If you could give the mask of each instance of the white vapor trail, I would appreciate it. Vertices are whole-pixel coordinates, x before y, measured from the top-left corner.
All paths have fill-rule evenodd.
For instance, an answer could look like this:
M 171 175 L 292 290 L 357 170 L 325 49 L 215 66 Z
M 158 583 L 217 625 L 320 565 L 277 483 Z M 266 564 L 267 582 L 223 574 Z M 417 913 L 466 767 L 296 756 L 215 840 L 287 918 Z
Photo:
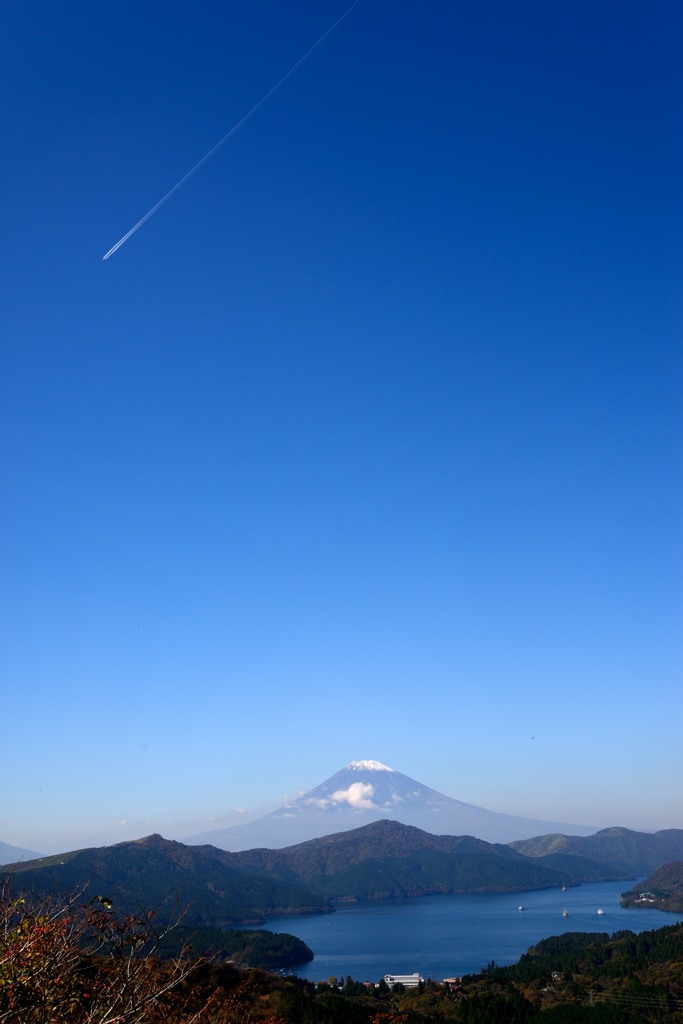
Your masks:
M 354 0 L 347 10 L 342 14 L 289 70 L 228 132 L 121 238 L 105 254 L 102 259 L 107 260 L 184 185 L 217 151 L 241 129 L 244 125 L 296 72 L 301 66 L 325 41 L 335 30 L 352 12 L 362 0 Z

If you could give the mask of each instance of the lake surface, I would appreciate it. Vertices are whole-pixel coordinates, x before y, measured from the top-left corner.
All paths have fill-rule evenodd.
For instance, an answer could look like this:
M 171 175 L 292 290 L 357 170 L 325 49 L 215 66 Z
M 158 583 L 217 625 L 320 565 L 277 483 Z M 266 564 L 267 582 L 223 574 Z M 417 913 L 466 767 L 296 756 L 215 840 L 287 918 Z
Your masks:
M 626 928 L 638 932 L 683 921 L 683 915 L 644 909 L 625 909 L 619 906 L 619 896 L 634 882 L 589 883 L 563 891 L 556 889 L 521 893 L 433 896 L 416 899 L 342 905 L 334 914 L 270 919 L 268 929 L 301 937 L 315 953 L 315 959 L 292 973 L 317 982 L 332 975 L 376 982 L 387 973 L 413 973 L 440 980 L 446 977 L 477 972 L 494 960 L 500 967 L 516 962 L 526 950 L 540 939 L 570 931 L 612 933 Z M 565 907 L 570 916 L 563 917 Z

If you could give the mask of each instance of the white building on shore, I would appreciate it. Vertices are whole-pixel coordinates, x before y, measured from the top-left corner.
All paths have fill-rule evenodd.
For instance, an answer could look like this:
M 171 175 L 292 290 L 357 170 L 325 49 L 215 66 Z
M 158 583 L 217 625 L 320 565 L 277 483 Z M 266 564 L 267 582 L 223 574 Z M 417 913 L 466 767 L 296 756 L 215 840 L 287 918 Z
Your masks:
M 384 978 L 385 983 L 390 987 L 397 984 L 401 984 L 406 988 L 416 988 L 424 980 L 419 973 L 414 973 L 412 974 L 402 974 L 398 975 L 386 974 Z

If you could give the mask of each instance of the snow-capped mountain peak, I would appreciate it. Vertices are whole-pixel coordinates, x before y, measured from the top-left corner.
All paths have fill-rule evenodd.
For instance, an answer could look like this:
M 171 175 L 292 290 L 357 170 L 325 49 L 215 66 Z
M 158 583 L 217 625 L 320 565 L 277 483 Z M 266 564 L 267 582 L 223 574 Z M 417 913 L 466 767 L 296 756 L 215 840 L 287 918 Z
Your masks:
M 354 828 L 382 819 L 396 820 L 434 834 L 469 835 L 491 842 L 504 842 L 551 833 L 588 834 L 596 829 L 533 820 L 494 812 L 449 797 L 377 761 L 359 760 L 352 762 L 322 783 L 267 815 L 244 825 L 214 830 L 184 839 L 190 844 L 207 843 L 232 851 L 263 847 L 278 848 Z
M 394 769 L 376 760 L 353 760 L 346 766 L 346 770 L 355 771 L 377 771 L 394 772 Z

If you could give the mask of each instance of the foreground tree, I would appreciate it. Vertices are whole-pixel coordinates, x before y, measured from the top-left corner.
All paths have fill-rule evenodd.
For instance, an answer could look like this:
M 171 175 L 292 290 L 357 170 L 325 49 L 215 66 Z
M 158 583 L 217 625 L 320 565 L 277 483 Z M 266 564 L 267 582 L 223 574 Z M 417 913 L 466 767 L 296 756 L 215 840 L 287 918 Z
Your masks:
M 160 943 L 180 921 L 181 913 L 170 923 L 162 924 L 153 913 L 118 917 L 109 900 L 101 896 L 84 903 L 82 891 L 69 898 L 14 896 L 11 879 L 0 882 L 0 1024 L 153 1024 L 164 1019 L 163 1003 L 196 965 L 187 948 L 170 960 L 160 961 L 156 955 Z

